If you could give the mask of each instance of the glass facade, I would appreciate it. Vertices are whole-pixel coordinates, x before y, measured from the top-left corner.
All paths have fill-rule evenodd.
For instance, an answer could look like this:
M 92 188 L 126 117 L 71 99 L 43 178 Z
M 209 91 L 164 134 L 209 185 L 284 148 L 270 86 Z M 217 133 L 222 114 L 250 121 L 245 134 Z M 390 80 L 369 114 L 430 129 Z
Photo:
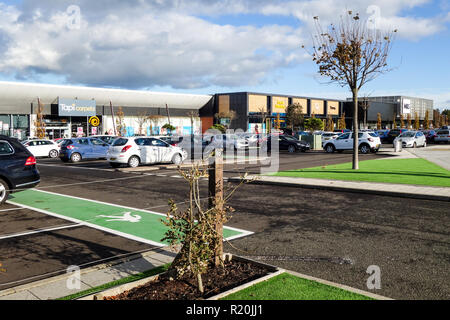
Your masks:
M 29 115 L 0 115 L 0 134 L 4 135 L 9 136 L 15 137 L 21 140 L 25 139 L 29 135 L 30 131 L 30 119 Z

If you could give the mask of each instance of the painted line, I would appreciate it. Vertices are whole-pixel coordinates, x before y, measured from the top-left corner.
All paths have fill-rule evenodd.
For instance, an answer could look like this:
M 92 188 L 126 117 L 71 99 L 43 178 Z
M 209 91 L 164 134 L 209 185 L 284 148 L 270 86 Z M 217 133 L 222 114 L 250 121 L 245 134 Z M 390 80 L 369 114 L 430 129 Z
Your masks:
M 39 166 L 54 167 L 63 168 L 82 169 L 91 170 L 108 171 L 112 172 L 116 171 L 114 169 L 104 168 L 94 168 L 78 166 L 68 165 L 60 165 L 42 164 L 38 164 L 40 163 L 36 164 Z
M 166 214 L 156 212 L 152 211 L 98 201 L 79 197 L 71 196 L 36 189 L 32 189 L 15 195 L 21 201 L 8 200 L 9 203 L 17 205 L 62 219 L 67 220 L 133 240 L 156 246 L 166 246 L 167 244 L 160 242 L 164 235 L 167 229 L 156 216 L 161 217 L 166 217 Z M 123 214 L 122 210 L 118 211 L 117 209 L 127 209 L 132 217 L 144 213 L 149 214 L 145 216 L 139 216 L 139 221 L 147 222 L 147 224 L 118 222 L 113 220 L 101 220 L 97 219 L 102 216 L 106 218 L 111 215 Z M 242 230 L 236 228 L 224 227 L 224 233 L 227 240 L 232 240 L 253 234 L 253 232 Z M 53 199 L 44 196 L 44 198 L 34 202 L 32 198 L 38 193 L 57 197 Z M 64 203 L 64 207 L 47 208 L 59 203 Z M 72 200 L 80 200 L 76 203 Z M 89 208 L 89 204 L 94 207 Z M 78 210 L 76 213 L 72 210 Z
M 0 210 L 0 212 L 5 212 L 9 211 L 22 210 L 26 208 L 20 207 L 18 208 L 13 208 Z
M 0 236 L 0 240 L 8 239 L 13 238 L 19 237 L 32 235 L 41 233 L 55 231 L 59 230 L 72 228 L 82 226 L 81 224 L 76 224 L 72 225 L 68 225 L 59 227 L 55 227 L 44 229 L 38 229 L 34 231 L 25 232 L 7 235 L 5 236 Z

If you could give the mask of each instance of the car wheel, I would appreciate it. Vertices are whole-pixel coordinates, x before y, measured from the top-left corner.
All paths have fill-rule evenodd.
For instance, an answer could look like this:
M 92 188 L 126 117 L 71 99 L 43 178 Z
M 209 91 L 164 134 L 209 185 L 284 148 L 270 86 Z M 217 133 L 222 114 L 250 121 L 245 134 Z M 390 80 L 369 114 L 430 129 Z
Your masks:
M 294 153 L 296 151 L 296 147 L 292 145 L 289 145 L 288 150 L 289 153 Z
M 334 153 L 335 149 L 335 147 L 331 144 L 329 144 L 325 146 L 325 151 L 328 153 Z
M 4 203 L 8 198 L 9 194 L 9 187 L 7 183 L 4 180 L 0 179 L 0 205 Z
M 140 164 L 140 159 L 136 156 L 132 156 L 128 161 L 128 166 L 132 168 L 137 168 Z
M 80 162 L 82 158 L 81 155 L 82 154 L 77 153 L 73 153 L 71 156 L 70 160 L 72 161 L 70 162 L 77 163 L 75 162 Z
M 55 158 L 58 157 L 59 154 L 57 150 L 51 150 L 49 153 L 49 157 L 51 158 Z
M 360 149 L 361 153 L 366 154 L 370 153 L 370 147 L 366 144 L 362 144 L 364 145 L 361 145 Z
M 179 154 L 175 154 L 172 159 L 172 163 L 176 165 L 180 165 L 182 162 L 182 156 Z

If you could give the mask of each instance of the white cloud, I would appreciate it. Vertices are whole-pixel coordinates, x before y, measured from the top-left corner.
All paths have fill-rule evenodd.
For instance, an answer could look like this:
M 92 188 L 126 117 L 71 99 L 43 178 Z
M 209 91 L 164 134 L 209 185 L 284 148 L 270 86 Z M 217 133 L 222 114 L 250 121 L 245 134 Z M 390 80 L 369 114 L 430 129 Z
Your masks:
M 330 21 L 349 8 L 363 13 L 372 4 L 380 6 L 382 25 L 397 27 L 402 37 L 416 39 L 433 34 L 441 30 L 446 17 L 438 19 L 400 16 L 401 10 L 421 5 L 429 0 L 320 0 L 298 1 L 266 0 L 228 0 L 222 1 L 200 0 L 92 0 L 42 0 L 38 1 L 24 0 L 23 4 L 17 7 L 0 4 L 0 73 L 26 78 L 46 74 L 66 77 L 68 82 L 92 85 L 118 86 L 132 88 L 159 86 L 171 86 L 175 88 L 197 88 L 213 86 L 228 87 L 259 84 L 268 80 L 268 74 L 297 64 L 307 58 L 299 45 L 309 41 L 312 19 L 313 15 L 319 15 L 323 21 Z M 299 26 L 266 25 L 261 27 L 250 25 L 235 26 L 214 24 L 214 16 L 248 14 L 293 16 L 299 19 Z M 66 10 L 71 4 L 81 7 L 81 23 L 78 28 L 67 28 L 71 17 Z

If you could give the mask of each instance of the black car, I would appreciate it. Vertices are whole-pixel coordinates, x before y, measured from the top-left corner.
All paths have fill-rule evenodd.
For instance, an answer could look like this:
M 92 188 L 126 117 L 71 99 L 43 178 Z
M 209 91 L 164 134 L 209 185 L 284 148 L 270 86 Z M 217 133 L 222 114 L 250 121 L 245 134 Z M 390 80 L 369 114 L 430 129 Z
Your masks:
M 0 135 L 0 204 L 3 204 L 7 200 L 9 193 L 14 192 L 21 191 L 28 188 L 32 188 L 38 185 L 40 181 L 40 176 L 36 166 L 36 158 L 16 139 Z
M 271 143 L 272 139 L 278 139 L 279 146 L 279 150 L 286 150 L 291 153 L 298 152 L 296 151 L 306 152 L 306 151 L 311 149 L 310 144 L 304 141 L 299 140 L 292 136 L 288 135 L 281 135 L 277 136 L 268 136 L 266 140 L 264 142 L 262 146 L 262 147 L 268 149 L 266 150 L 271 151 Z

